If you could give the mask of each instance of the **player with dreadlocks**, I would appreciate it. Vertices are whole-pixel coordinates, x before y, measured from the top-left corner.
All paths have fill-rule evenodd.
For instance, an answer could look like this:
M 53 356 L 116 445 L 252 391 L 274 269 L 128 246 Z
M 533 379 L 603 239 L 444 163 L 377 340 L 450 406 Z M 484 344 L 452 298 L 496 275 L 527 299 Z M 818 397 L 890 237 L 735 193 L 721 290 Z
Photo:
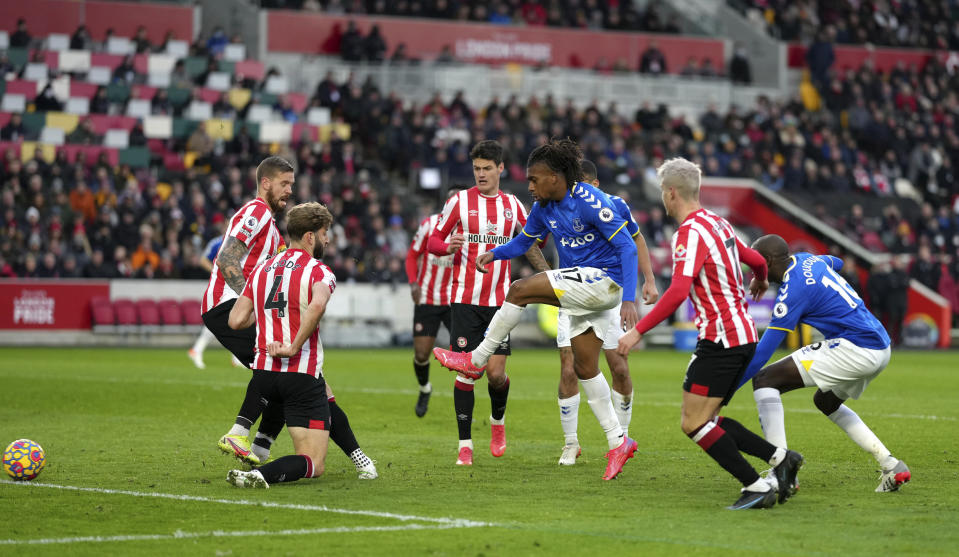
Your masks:
M 637 248 L 625 229 L 627 224 L 606 193 L 582 181 L 581 150 L 571 139 L 551 141 L 535 149 L 528 158 L 527 173 L 530 194 L 536 199 L 522 233 L 507 243 L 476 257 L 476 267 L 483 272 L 493 260 L 508 260 L 524 254 L 537 240 L 553 233 L 562 269 L 541 272 L 512 283 L 503 304 L 493 317 L 485 338 L 472 352 L 458 352 L 437 348 L 433 352 L 443 366 L 471 377 L 480 378 L 490 357 L 519 321 L 523 310 L 529 303 L 543 303 L 563 308 L 570 316 L 569 332 L 576 374 L 590 406 L 606 434 L 609 447 L 604 480 L 614 479 L 637 448 L 636 442 L 625 436 L 612 405 L 609 384 L 599 370 L 599 355 L 615 308 L 622 302 L 619 321 L 630 329 L 639 320 L 635 303 L 638 274 Z

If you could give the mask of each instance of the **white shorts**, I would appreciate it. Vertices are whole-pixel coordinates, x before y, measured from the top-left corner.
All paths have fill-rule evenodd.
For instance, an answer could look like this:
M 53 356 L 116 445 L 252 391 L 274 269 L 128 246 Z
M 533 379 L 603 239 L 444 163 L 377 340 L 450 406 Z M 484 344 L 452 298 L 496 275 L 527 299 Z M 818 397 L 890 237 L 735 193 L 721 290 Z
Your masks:
M 872 380 L 886 367 L 890 359 L 891 351 L 890 347 L 880 350 L 862 348 L 845 339 L 840 338 L 826 340 L 803 347 L 791 354 L 806 387 L 815 386 L 825 392 L 832 392 L 841 399 L 858 399 Z
M 620 338 L 625 334 L 621 326 L 620 303 L 615 308 L 605 311 L 609 320 L 605 336 L 601 337 L 603 340 L 603 349 L 606 350 L 616 349 Z M 560 308 L 558 312 L 557 321 L 557 348 L 571 347 L 570 334 L 571 318 L 564 309 Z M 588 327 L 593 327 L 594 332 L 598 330 L 591 322 Z M 581 317 L 575 319 L 579 320 L 584 319 Z M 601 333 L 597 332 L 597 336 Z
M 622 298 L 622 288 L 611 279 L 605 271 L 591 267 L 575 267 L 547 272 L 547 276 L 560 303 L 557 340 L 558 347 L 568 345 L 570 339 L 592 328 L 597 337 L 606 342 L 611 323 L 618 322 L 619 310 Z M 564 314 L 568 320 L 568 325 L 563 331 L 562 321 Z M 565 344 L 560 343 L 563 336 L 565 337 Z

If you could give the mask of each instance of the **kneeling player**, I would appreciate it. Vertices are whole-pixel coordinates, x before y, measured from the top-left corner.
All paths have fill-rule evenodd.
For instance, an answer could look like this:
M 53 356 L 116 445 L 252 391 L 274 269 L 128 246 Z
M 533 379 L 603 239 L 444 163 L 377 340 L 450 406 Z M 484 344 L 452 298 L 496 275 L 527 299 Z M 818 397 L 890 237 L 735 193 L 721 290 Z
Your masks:
M 842 261 L 835 257 L 798 253 L 790 256 L 786 242 L 778 235 L 767 235 L 756 240 L 752 247 L 766 258 L 770 278 L 781 282 L 771 321 L 758 346 L 754 357 L 739 386 L 754 376 L 753 387 L 760 420 L 766 439 L 776 446 L 787 447 L 781 393 L 804 387 L 818 387 L 813 399 L 815 406 L 863 449 L 873 455 L 882 470 L 877 492 L 895 491 L 911 479 L 911 472 L 904 462 L 895 458 L 878 438 L 844 402 L 849 398 L 858 399 L 869 383 L 883 371 L 890 359 L 890 340 L 883 326 L 866 308 L 860 297 L 837 272 L 842 266 Z M 762 368 L 787 333 L 801 322 L 814 326 L 827 340 L 801 348 L 786 358 Z
M 231 470 L 226 480 L 236 486 L 268 488 L 270 484 L 320 476 L 323 472 L 330 435 L 330 412 L 327 387 L 322 373 L 323 351 L 317 328 L 335 286 L 335 278 L 329 268 L 319 260 L 328 241 L 327 233 L 333 218 L 327 208 L 316 202 L 297 205 L 288 213 L 288 230 L 291 240 L 291 248 L 254 267 L 241 296 L 229 314 L 229 327 L 240 330 L 256 324 L 256 338 L 252 385 L 260 396 L 282 406 L 284 418 L 297 454 L 283 457 L 249 471 Z

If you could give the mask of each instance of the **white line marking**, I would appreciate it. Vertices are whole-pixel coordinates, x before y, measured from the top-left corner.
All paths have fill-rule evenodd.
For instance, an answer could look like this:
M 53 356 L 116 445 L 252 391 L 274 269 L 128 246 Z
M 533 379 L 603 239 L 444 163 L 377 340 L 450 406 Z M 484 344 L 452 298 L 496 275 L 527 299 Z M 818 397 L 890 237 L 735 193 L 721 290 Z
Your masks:
M 19 540 L 13 539 L 0 540 L 0 545 L 36 545 L 140 541 L 170 540 L 211 537 L 286 536 L 337 533 L 376 532 L 449 529 L 462 527 L 458 524 L 439 524 L 433 525 L 408 524 L 400 526 L 339 527 L 305 529 L 292 529 L 273 531 L 258 530 L 250 531 L 228 531 L 216 530 L 208 532 L 187 532 L 177 531 L 171 534 L 120 535 L 114 536 L 97 536 Z
M 187 501 L 210 502 L 224 504 L 325 512 L 349 515 L 358 515 L 385 518 L 403 521 L 416 521 L 447 525 L 454 527 L 473 527 L 492 526 L 495 524 L 464 519 L 441 517 L 428 517 L 412 515 L 407 515 L 378 511 L 358 510 L 334 508 L 321 505 L 309 505 L 247 500 L 221 499 L 189 495 L 152 492 L 142 492 L 101 488 L 71 486 L 33 482 L 24 482 L 2 481 L 3 484 L 39 488 L 50 488 L 73 491 L 107 494 L 125 495 L 137 497 L 148 497 Z

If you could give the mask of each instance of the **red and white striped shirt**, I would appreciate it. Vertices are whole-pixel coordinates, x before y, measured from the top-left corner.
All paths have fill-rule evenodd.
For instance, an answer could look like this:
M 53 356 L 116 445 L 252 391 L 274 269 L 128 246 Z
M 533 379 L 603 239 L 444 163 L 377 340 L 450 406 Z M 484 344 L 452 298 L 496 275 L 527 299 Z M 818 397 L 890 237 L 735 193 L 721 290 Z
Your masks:
M 748 312 L 739 253 L 741 243 L 735 235 L 732 227 L 725 219 L 706 209 L 699 209 L 689 215 L 674 234 L 672 240 L 673 264 L 673 281 L 678 277 L 691 277 L 692 281 L 689 296 L 696 310 L 696 325 L 699 330 L 699 338 L 719 343 L 728 348 L 758 342 L 758 337 L 755 326 Z
M 407 258 L 407 270 L 408 278 L 420 286 L 421 290 L 420 297 L 416 304 L 445 306 L 450 304 L 451 286 L 453 270 L 453 255 L 437 256 L 429 253 L 428 248 L 429 237 L 441 218 L 441 214 L 432 214 L 421 222 L 410 247 Z
M 224 245 L 229 237 L 235 237 L 249 249 L 241 262 L 241 268 L 244 278 L 248 278 L 254 267 L 274 255 L 285 246 L 283 239 L 276 225 L 267 203 L 262 198 L 255 198 L 242 206 L 231 219 L 228 227 L 224 234 Z M 214 261 L 208 285 L 201 304 L 201 313 L 205 313 L 224 302 L 237 298 L 238 294 L 225 281 L 220 271 L 217 257 Z
M 485 196 L 475 187 L 459 192 L 447 201 L 439 222 L 433 232 L 433 238 L 444 240 L 452 234 L 463 234 L 466 238 L 463 249 L 453 255 L 453 270 L 451 302 L 498 308 L 504 303 L 510 280 L 510 262 L 506 260 L 493 261 L 488 267 L 489 272 L 484 274 L 476 270 L 475 261 L 477 256 L 507 242 L 526 225 L 527 209 L 515 196 L 501 191 L 496 196 Z
M 246 284 L 243 295 L 253 301 L 256 324 L 255 354 L 252 368 L 266 371 L 307 373 L 315 377 L 322 376 L 323 349 L 317 328 L 306 341 L 298 354 L 289 358 L 273 358 L 268 354 L 267 345 L 272 342 L 291 344 L 297 335 L 303 315 L 313 298 L 313 285 L 318 282 L 325 284 L 332 294 L 336 286 L 334 274 L 326 265 L 301 249 L 289 249 L 256 266 Z

